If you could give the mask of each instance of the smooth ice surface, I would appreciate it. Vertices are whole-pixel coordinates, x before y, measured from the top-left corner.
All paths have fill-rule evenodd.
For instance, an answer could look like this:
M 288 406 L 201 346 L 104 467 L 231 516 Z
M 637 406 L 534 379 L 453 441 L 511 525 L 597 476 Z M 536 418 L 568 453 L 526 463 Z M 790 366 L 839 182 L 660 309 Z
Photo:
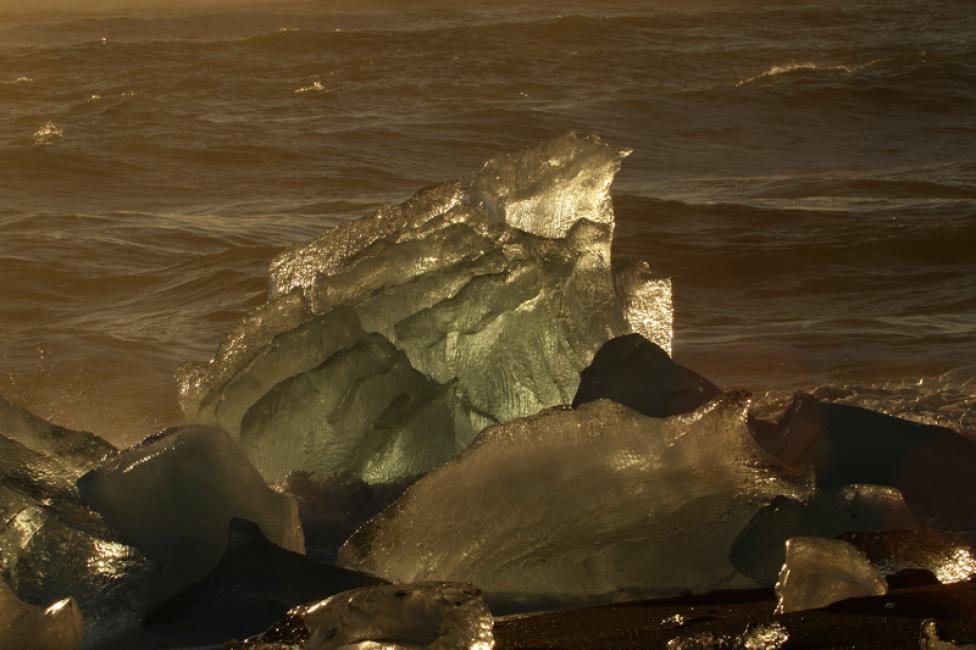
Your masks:
M 848 542 L 809 537 L 799 537 L 788 540 L 786 544 L 786 557 L 776 587 L 778 600 L 777 613 L 785 613 L 820 608 L 848 598 L 885 595 L 888 586 L 881 574 L 858 549 Z
M 71 598 L 59 600 L 45 609 L 21 601 L 8 585 L 0 578 L 0 650 L 78 650 L 81 646 L 83 634 L 83 626 L 82 617 L 76 602 Z
M 837 490 L 827 491 L 821 490 L 803 501 L 779 496 L 768 506 L 758 512 L 735 540 L 731 552 L 731 560 L 738 569 L 764 586 L 773 586 L 785 558 L 785 542 L 792 537 L 818 537 L 831 538 L 845 532 L 866 531 L 881 531 L 889 529 L 914 528 L 915 522 L 899 490 L 885 486 L 853 485 Z
M 237 517 L 256 523 L 268 539 L 284 548 L 300 552 L 305 549 L 296 501 L 270 489 L 227 433 L 211 427 L 185 426 L 166 431 L 108 458 L 77 481 L 84 502 L 97 511 L 129 541 L 142 549 L 161 564 L 164 572 L 158 595 L 164 596 L 201 579 L 218 564 L 227 546 L 227 532 L 232 518 Z
M 98 516 L 82 505 L 73 482 L 78 469 L 0 435 L 0 575 L 21 599 L 34 603 L 49 602 L 71 595 L 86 615 L 85 647 L 93 647 L 137 624 L 148 606 L 150 585 L 155 567 L 141 552 L 121 542 L 118 537 Z
M 462 454 L 412 485 L 396 503 L 365 525 L 339 550 L 338 563 L 398 582 L 441 580 L 470 582 L 485 590 L 491 602 L 523 604 L 593 602 L 755 585 L 735 570 L 728 559 L 730 543 L 755 512 L 777 494 L 797 492 L 762 466 L 767 457 L 755 444 L 746 427 L 747 395 L 727 393 L 692 413 L 666 419 L 650 418 L 605 399 L 584 405 L 576 410 L 556 409 L 487 429 Z
M 595 137 L 569 134 L 490 161 L 472 177 L 422 191 L 406 202 L 331 229 L 323 237 L 284 253 L 270 265 L 270 302 L 248 316 L 222 343 L 210 365 L 187 365 L 180 371 L 181 403 L 190 421 L 221 426 L 237 438 L 267 480 L 282 481 L 290 471 L 303 470 L 316 479 L 362 480 L 368 483 L 390 483 L 427 472 L 465 448 L 482 428 L 572 401 L 582 371 L 604 340 L 637 329 L 670 347 L 670 285 L 641 267 L 629 272 L 615 285 L 611 272 L 611 245 L 614 221 L 609 189 L 624 154 Z

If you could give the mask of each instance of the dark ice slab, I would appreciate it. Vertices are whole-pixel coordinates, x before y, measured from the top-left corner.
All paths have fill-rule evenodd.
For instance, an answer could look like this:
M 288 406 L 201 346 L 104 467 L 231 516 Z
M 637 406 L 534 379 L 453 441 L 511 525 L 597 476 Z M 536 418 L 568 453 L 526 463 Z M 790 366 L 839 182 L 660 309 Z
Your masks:
M 675 363 L 662 348 L 638 334 L 629 334 L 608 340 L 597 352 L 591 364 L 581 372 L 581 382 L 572 403 L 573 408 L 600 399 L 608 399 L 631 408 L 645 415 L 660 418 L 690 412 L 719 395 L 721 390 L 704 377 Z
M 898 491 L 889 487 L 867 486 L 848 486 L 841 490 L 816 493 L 804 501 L 779 495 L 767 506 L 757 512 L 734 541 L 730 550 L 730 559 L 737 569 L 763 586 L 773 586 L 785 559 L 785 541 L 795 537 L 819 537 L 832 538 L 842 533 L 856 531 L 877 531 L 914 526 L 914 521 Z
M 856 483 L 892 486 L 900 490 L 919 523 L 927 526 L 952 530 L 973 530 L 976 526 L 976 494 L 971 485 L 976 459 L 976 444 L 951 429 L 908 421 L 858 407 L 821 401 L 807 394 L 798 393 L 780 421 L 775 425 L 753 422 L 753 432 L 759 442 L 771 453 L 792 467 L 813 469 L 818 487 L 833 488 Z
M 183 590 L 151 612 L 144 623 L 148 630 L 161 635 L 177 636 L 182 642 L 195 644 L 216 643 L 228 639 L 257 634 L 285 616 L 289 609 L 302 603 L 323 599 L 346 590 L 386 583 L 378 578 L 320 563 L 271 543 L 256 524 L 236 517 L 230 524 L 227 550 L 217 567 L 203 580 Z

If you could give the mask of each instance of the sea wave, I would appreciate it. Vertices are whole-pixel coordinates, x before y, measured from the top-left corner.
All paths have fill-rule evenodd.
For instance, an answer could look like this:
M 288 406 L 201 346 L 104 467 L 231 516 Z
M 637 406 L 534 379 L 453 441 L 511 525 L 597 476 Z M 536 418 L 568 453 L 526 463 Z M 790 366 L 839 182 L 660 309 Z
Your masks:
M 770 78 L 774 78 L 789 74 L 808 72 L 818 72 L 851 74 L 880 63 L 882 59 L 874 59 L 865 63 L 853 65 L 825 64 L 819 64 L 811 62 L 794 62 L 782 65 L 773 65 L 760 74 L 738 81 L 735 86 L 741 86 Z

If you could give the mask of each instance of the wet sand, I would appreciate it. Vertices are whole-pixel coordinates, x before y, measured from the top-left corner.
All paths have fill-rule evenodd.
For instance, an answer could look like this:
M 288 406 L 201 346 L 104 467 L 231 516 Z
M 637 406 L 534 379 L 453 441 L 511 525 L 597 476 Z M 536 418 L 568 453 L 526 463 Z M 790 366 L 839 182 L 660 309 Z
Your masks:
M 751 624 L 777 622 L 788 630 L 790 641 L 783 647 L 808 649 L 845 648 L 894 650 L 903 648 L 917 650 L 922 622 L 930 617 L 936 620 L 942 637 L 970 643 L 976 640 L 976 584 L 969 582 L 952 585 L 928 585 L 893 589 L 887 596 L 853 599 L 837 603 L 827 608 L 774 616 L 775 598 L 772 590 L 726 592 L 544 613 L 501 617 L 495 623 L 496 650 L 539 650 L 543 649 L 588 650 L 665 648 L 671 639 L 705 633 L 736 638 Z M 684 617 L 682 626 L 673 622 L 676 616 Z

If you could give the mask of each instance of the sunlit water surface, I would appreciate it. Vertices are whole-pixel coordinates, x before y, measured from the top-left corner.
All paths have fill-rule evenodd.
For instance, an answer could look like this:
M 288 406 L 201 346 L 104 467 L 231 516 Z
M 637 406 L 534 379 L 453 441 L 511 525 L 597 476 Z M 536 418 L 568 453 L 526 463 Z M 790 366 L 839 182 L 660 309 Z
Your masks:
M 264 299 L 266 263 L 284 247 L 434 183 L 473 171 L 487 158 L 571 129 L 600 134 L 616 145 L 634 148 L 615 186 L 618 259 L 642 257 L 675 281 L 677 359 L 726 387 L 744 386 L 774 402 L 796 388 L 974 430 L 976 424 L 976 13 L 966 1 L 781 2 L 671 3 L 612 0 L 604 2 L 365 3 L 329 10 L 326 3 L 156 14 L 0 16 L 0 391 L 44 415 L 125 443 L 180 419 L 172 373 L 182 361 L 208 359 L 224 331 Z

